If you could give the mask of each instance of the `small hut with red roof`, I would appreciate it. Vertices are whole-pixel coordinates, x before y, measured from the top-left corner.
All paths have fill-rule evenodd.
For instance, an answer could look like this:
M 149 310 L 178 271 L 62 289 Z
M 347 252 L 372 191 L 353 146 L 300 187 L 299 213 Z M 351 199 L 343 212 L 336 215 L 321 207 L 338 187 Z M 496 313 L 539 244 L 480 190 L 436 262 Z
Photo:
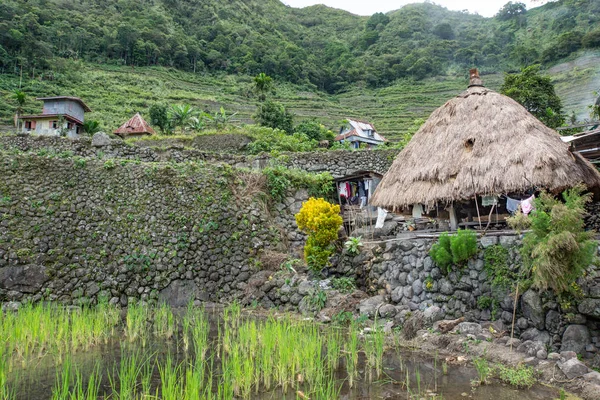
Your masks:
M 150 126 L 142 117 L 138 112 L 132 118 L 116 130 L 113 132 L 117 135 L 123 138 L 132 136 L 151 135 L 155 134 L 154 130 Z

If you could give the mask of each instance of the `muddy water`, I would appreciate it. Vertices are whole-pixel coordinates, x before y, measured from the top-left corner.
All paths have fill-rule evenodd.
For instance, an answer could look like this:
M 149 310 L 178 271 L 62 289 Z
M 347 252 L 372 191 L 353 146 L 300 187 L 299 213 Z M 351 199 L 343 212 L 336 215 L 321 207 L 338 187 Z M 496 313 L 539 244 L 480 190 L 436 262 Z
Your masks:
M 369 379 L 363 355 L 359 356 L 359 378 L 351 389 L 347 381 L 343 359 L 334 376 L 341 387 L 340 398 L 349 400 L 368 399 L 430 399 L 435 395 L 446 400 L 471 399 L 490 400 L 542 400 L 558 398 L 558 390 L 539 385 L 527 390 L 517 390 L 494 379 L 486 385 L 473 387 L 472 383 L 478 375 L 473 368 L 463 365 L 448 365 L 446 374 L 443 373 L 443 359 L 422 354 L 418 352 L 398 351 L 392 349 L 387 351 L 384 358 L 384 372 L 381 377 Z M 177 362 L 192 361 L 190 355 L 184 353 L 178 345 L 178 340 L 152 342 L 145 348 L 115 339 L 106 344 L 87 351 L 81 351 L 71 356 L 71 361 L 84 376 L 84 383 L 87 383 L 87 378 L 98 366 L 102 372 L 102 380 L 100 389 L 101 399 L 111 399 L 110 378 L 117 380 L 117 371 L 122 356 L 137 353 L 146 357 L 154 366 L 152 391 L 161 384 L 157 364 L 163 364 L 168 354 Z M 9 385 L 15 388 L 18 400 L 35 400 L 50 399 L 52 391 L 57 379 L 57 368 L 53 357 L 49 355 L 29 363 L 25 367 L 15 366 L 9 376 Z M 285 394 L 278 390 L 253 394 L 252 399 L 297 399 L 296 390 L 290 390 Z M 216 339 L 217 331 L 211 327 L 211 336 Z M 409 395 L 406 386 L 407 379 L 409 388 L 413 396 Z M 214 366 L 220 365 L 220 361 L 216 358 Z M 216 368 L 215 374 L 219 375 L 220 371 Z

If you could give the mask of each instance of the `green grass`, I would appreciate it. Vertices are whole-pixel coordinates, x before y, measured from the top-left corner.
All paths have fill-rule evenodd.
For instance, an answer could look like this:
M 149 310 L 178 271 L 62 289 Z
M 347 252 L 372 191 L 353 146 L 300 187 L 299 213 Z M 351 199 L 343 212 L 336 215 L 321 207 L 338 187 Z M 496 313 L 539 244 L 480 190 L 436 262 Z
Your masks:
M 131 68 L 83 63 L 70 63 L 71 67 L 51 81 L 30 80 L 24 82 L 23 89 L 28 95 L 24 113 L 40 113 L 42 103 L 35 101 L 35 97 L 51 95 L 72 95 L 81 97 L 94 112 L 86 114 L 86 118 L 100 121 L 102 130 L 111 132 L 139 111 L 148 119 L 148 109 L 154 102 L 164 102 L 170 104 L 190 104 L 197 110 L 215 112 L 221 105 L 230 113 L 237 113 L 233 120 L 236 125 L 253 123 L 252 116 L 256 108 L 256 99 L 246 96 L 252 85 L 252 77 L 244 75 L 220 75 L 198 74 L 160 67 Z M 332 95 L 303 86 L 286 83 L 277 83 L 276 100 L 281 102 L 297 116 L 296 121 L 314 117 L 319 119 L 329 128 L 336 132 L 345 118 L 352 117 L 372 121 L 381 134 L 394 141 L 400 139 L 403 134 L 414 129 L 413 124 L 414 120 L 427 118 L 432 111 L 467 88 L 467 78 L 465 74 L 440 76 L 423 80 L 401 79 L 384 88 L 364 88 L 359 85 L 349 86 L 340 94 Z M 600 83 L 598 53 L 588 52 L 549 69 L 567 112 L 575 111 L 580 118 L 586 117 L 588 103 L 593 102 L 593 93 Z M 0 114 L 0 124 L 11 125 L 16 105 L 12 97 L 12 90 L 18 87 L 19 80 L 16 75 L 0 75 Z M 485 85 L 497 91 L 503 80 L 503 74 L 483 75 Z
M 230 113 L 236 113 L 234 124 L 253 124 L 252 116 L 256 108 L 256 100 L 246 95 L 252 84 L 252 77 L 243 75 L 215 75 L 197 74 L 159 67 L 132 68 L 72 62 L 71 67 L 52 81 L 33 80 L 24 82 L 23 89 L 28 95 L 24 113 L 40 113 L 42 102 L 35 101 L 35 97 L 54 95 L 71 95 L 80 97 L 94 110 L 86 115 L 86 119 L 99 120 L 102 130 L 112 132 L 139 110 L 147 119 L 149 107 L 156 102 L 164 102 L 170 104 L 189 104 L 198 110 L 213 112 L 222 106 Z M 280 101 L 297 116 L 296 121 L 316 117 L 336 133 L 344 119 L 352 117 L 371 121 L 384 136 L 394 139 L 409 130 L 415 119 L 425 118 L 436 108 L 466 88 L 466 79 L 463 75 L 427 79 L 422 81 L 402 80 L 388 87 L 379 89 L 368 89 L 350 86 L 342 94 L 332 95 L 307 87 L 286 83 L 278 83 L 275 100 Z M 0 75 L 0 98 L 5 100 L 0 107 L 0 124 L 11 124 L 15 106 L 11 91 L 18 87 L 19 77 L 12 75 Z M 499 85 L 501 76 L 497 75 L 485 81 L 496 89 Z

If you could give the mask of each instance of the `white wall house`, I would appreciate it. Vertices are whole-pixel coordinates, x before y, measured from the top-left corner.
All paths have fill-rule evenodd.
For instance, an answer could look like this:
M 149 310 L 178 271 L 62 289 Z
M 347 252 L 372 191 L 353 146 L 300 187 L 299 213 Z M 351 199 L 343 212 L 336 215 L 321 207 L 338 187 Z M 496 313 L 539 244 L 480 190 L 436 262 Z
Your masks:
M 61 96 L 53 97 L 38 98 L 36 99 L 44 102 L 42 114 L 34 115 L 25 115 L 18 118 L 21 120 L 21 131 L 32 134 L 58 136 L 77 137 L 82 133 L 85 112 L 90 112 L 91 110 L 82 100 L 76 97 Z
M 340 133 L 334 140 L 343 143 L 347 142 L 351 143 L 354 148 L 358 148 L 362 147 L 372 148 L 385 143 L 386 139 L 381 135 L 377 133 L 374 127 L 371 123 L 356 120 L 348 119 L 348 123 L 340 129 Z

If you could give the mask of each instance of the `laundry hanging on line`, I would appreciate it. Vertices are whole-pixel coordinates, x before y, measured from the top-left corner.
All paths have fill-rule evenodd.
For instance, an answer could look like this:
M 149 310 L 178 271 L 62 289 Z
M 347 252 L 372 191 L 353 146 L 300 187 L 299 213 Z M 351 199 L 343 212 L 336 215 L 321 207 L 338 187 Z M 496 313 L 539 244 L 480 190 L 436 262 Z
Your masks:
M 520 208 L 524 215 L 527 215 L 534 209 L 534 205 L 533 201 L 535 200 L 535 195 L 533 195 L 526 199 L 522 200 L 518 200 L 510 198 L 506 195 L 507 201 L 506 207 L 510 214 L 515 214 Z

